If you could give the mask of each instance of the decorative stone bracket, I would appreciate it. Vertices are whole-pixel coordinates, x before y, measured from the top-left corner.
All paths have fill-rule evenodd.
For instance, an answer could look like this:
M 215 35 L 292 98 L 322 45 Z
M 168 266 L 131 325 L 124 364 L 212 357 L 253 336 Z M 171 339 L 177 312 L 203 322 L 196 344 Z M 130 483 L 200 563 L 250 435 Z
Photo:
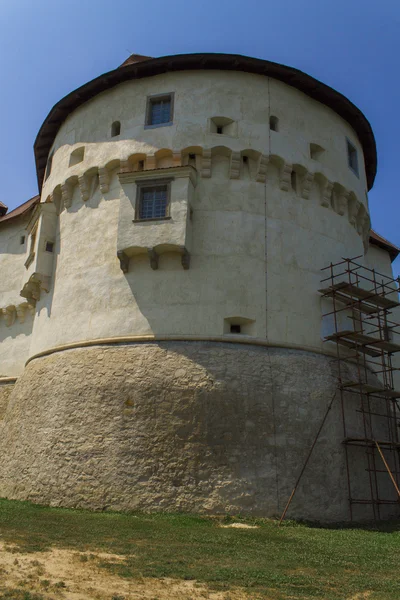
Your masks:
M 28 302 L 24 302 L 16 305 L 10 305 L 4 308 L 0 309 L 0 313 L 3 317 L 7 327 L 11 327 L 15 322 L 16 318 L 18 318 L 18 321 L 22 324 L 24 323 L 26 318 L 26 314 L 30 313 L 33 317 L 34 311 L 34 305 Z
M 41 292 L 42 289 L 48 293 L 50 289 L 50 277 L 43 275 L 39 273 L 34 273 L 24 285 L 20 293 L 21 296 L 27 299 L 29 303 L 35 305 L 38 300 L 40 300 Z

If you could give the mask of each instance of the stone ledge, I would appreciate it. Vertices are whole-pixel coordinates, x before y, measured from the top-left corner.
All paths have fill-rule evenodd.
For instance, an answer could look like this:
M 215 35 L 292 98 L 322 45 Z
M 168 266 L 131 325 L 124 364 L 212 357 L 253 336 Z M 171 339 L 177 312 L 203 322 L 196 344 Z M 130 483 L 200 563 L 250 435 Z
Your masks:
M 134 344 L 175 341 L 190 342 L 208 342 L 217 343 L 240 344 L 266 347 L 271 348 L 281 348 L 285 349 L 309 352 L 331 357 L 336 357 L 336 348 L 332 350 L 326 350 L 322 348 L 297 344 L 273 341 L 269 341 L 265 339 L 241 335 L 201 336 L 197 335 L 157 335 L 149 334 L 147 335 L 138 335 L 104 338 L 100 338 L 89 340 L 85 340 L 57 346 L 33 355 L 26 361 L 25 366 L 34 360 L 43 357 L 56 353 L 74 349 L 96 346 L 126 344 Z

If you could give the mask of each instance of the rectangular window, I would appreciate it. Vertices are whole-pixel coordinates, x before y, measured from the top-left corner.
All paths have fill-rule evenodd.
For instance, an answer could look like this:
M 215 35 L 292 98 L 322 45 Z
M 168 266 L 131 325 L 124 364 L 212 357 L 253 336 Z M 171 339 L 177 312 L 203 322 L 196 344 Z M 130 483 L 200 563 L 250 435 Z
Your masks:
M 164 183 L 145 185 L 139 186 L 139 205 L 137 218 L 140 220 L 153 219 L 160 219 L 168 217 L 169 209 L 169 183 Z
M 147 101 L 146 120 L 145 126 L 149 127 L 155 127 L 172 124 L 173 116 L 173 94 L 167 94 L 165 95 L 161 95 L 148 97 Z
M 348 163 L 349 167 L 357 176 L 359 175 L 358 166 L 358 158 L 357 151 L 353 144 L 347 139 L 347 143 Z

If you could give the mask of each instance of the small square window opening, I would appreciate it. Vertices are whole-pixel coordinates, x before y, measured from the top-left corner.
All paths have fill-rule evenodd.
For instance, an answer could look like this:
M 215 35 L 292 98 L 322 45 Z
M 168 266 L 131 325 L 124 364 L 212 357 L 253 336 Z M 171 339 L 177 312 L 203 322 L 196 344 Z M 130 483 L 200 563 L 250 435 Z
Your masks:
M 168 201 L 168 184 L 160 185 L 145 187 L 140 188 L 139 219 L 150 219 L 165 218 L 167 215 Z
M 358 166 L 358 158 L 357 151 L 354 145 L 347 139 L 348 164 L 349 168 L 358 176 L 359 175 Z
M 279 128 L 279 119 L 275 116 L 270 116 L 269 122 L 270 128 L 270 130 L 277 132 Z
M 51 253 L 53 253 L 54 249 L 54 242 L 47 241 L 45 247 L 45 251 Z
M 241 325 L 237 324 L 231 324 L 230 327 L 230 333 L 236 334 L 240 334 L 241 332 Z

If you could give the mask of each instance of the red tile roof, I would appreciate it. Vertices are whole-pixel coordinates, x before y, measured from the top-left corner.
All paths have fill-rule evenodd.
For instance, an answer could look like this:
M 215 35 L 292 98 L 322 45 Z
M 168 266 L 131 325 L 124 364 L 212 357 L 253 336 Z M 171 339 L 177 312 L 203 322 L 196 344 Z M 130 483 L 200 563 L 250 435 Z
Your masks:
M 139 62 L 152 59 L 154 57 L 145 56 L 137 54 L 132 54 L 121 64 L 119 68 L 132 64 L 135 64 Z
M 10 212 L 1 217 L 0 218 L 0 225 L 5 222 L 13 219 L 23 215 L 35 206 L 40 200 L 40 196 L 36 195 L 27 201 Z
M 396 259 L 400 252 L 400 248 L 396 246 L 389 241 L 384 238 L 374 231 L 372 229 L 370 233 L 370 239 L 369 237 L 370 244 L 375 245 L 387 251 L 389 253 L 392 263 Z

